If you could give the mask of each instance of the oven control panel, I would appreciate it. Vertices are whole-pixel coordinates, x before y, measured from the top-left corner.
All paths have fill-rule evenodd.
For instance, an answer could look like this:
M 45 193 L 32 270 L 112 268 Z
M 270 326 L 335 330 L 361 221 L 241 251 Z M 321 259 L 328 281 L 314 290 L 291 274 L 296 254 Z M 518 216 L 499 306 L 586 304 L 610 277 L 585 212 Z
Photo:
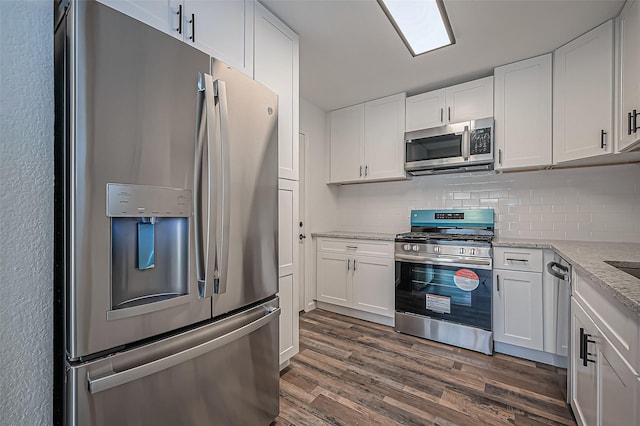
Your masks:
M 459 257 L 491 258 L 492 255 L 491 248 L 488 244 L 476 243 L 478 244 L 471 243 L 463 245 L 459 244 L 435 244 L 396 242 L 395 249 L 395 254 L 408 254 L 416 256 L 436 256 Z

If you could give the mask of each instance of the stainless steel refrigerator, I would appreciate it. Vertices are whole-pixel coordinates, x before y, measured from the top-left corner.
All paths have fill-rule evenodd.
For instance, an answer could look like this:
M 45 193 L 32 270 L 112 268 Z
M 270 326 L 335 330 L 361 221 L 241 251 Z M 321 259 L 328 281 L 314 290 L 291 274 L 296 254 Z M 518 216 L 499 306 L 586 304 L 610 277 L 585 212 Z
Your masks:
M 268 425 L 279 412 L 278 334 L 279 324 L 277 257 L 277 96 L 262 85 L 191 46 L 94 1 L 58 2 L 55 34 L 56 129 L 56 209 L 55 338 L 56 365 L 54 381 L 55 422 L 70 425 Z

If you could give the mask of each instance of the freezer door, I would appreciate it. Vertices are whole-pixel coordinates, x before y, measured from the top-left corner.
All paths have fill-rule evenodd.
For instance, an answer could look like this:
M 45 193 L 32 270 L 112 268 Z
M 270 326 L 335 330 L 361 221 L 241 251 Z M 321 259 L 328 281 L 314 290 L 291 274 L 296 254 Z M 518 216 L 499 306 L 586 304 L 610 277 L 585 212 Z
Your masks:
M 213 317 L 218 316 L 274 295 L 278 292 L 278 175 L 277 95 L 264 86 L 214 58 L 212 62 L 212 74 L 205 79 L 211 79 L 215 102 L 216 131 L 213 144 L 218 160 L 216 175 L 218 203 L 217 222 L 217 281 L 213 299 Z
M 146 346 L 79 366 L 69 367 L 66 378 L 70 384 L 65 424 L 74 426 L 153 425 L 157 426 L 194 425 L 269 425 L 279 413 L 278 328 L 280 310 L 277 299 L 248 311 Z
M 202 110 L 198 81 L 199 74 L 210 71 L 210 57 L 178 40 L 94 1 L 72 2 L 66 24 L 69 36 L 66 42 L 70 88 L 70 132 L 65 159 L 66 251 L 66 337 L 68 358 L 76 359 L 134 342 L 211 318 L 211 299 L 200 295 L 196 276 L 194 230 L 192 210 L 196 135 L 202 119 L 196 112 Z

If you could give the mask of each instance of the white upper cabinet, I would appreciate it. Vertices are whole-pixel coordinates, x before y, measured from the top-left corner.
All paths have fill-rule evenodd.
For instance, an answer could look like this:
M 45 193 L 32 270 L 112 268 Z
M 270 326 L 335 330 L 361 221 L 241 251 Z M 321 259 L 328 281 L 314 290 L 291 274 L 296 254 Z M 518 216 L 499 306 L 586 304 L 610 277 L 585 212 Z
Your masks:
M 255 9 L 255 32 L 254 75 L 255 79 L 270 88 L 278 94 L 279 118 L 278 122 L 279 160 L 279 178 L 299 180 L 299 145 L 298 141 L 299 123 L 299 72 L 298 68 L 299 46 L 299 40 L 296 34 L 260 4 L 256 2 Z
M 541 56 L 495 68 L 495 101 L 494 108 L 496 153 L 495 166 L 497 170 L 517 169 L 549 166 L 552 162 L 552 54 Z
M 364 104 L 357 105 L 333 111 L 330 114 L 331 125 L 330 132 L 330 183 L 356 181 L 362 178 L 364 171 L 361 166 L 364 158 L 363 150 L 364 144 Z
M 480 79 L 442 89 L 413 96 L 406 99 L 406 116 L 405 131 L 407 132 L 442 126 L 447 124 L 484 118 L 493 116 L 493 76 Z
M 406 100 L 406 122 L 405 129 L 407 132 L 429 128 L 438 127 L 444 125 L 447 119 L 444 114 L 446 108 L 445 89 L 441 89 L 409 97 Z
M 640 113 L 640 1 L 636 0 L 627 3 L 620 16 L 620 73 L 619 77 L 620 83 L 620 112 L 618 134 L 618 151 L 624 151 L 636 147 L 640 141 L 640 125 L 637 120 Z
M 206 53 L 221 60 L 248 75 L 253 76 L 253 34 L 254 0 L 147 0 L 143 1 L 127 0 L 98 0 L 101 2 L 142 22 L 194 46 Z
M 614 31 L 613 21 L 609 21 L 556 50 L 554 54 L 553 130 L 553 164 L 601 155 L 613 152 L 613 120 L 614 92 L 613 77 L 614 55 Z
M 185 40 L 201 50 L 248 74 L 252 76 L 253 42 L 253 24 L 254 4 L 253 0 L 184 0 L 184 24 Z
M 356 182 L 406 179 L 404 168 L 404 141 L 405 101 L 406 97 L 404 93 L 333 111 L 330 114 L 330 183 L 352 183 Z

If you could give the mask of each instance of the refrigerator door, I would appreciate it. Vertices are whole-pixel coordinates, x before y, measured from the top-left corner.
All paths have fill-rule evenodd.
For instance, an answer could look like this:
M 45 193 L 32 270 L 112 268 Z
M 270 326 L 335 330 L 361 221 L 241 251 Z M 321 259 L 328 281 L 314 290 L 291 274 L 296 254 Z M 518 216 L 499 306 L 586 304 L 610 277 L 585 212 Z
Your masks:
M 223 63 L 214 59 L 212 63 L 212 76 L 205 77 L 212 80 L 215 103 L 216 130 L 214 143 L 219 163 L 216 194 L 220 197 L 217 203 L 217 248 L 216 273 L 219 278 L 213 299 L 213 317 L 218 316 L 274 295 L 278 292 L 278 177 L 277 96 L 269 89 Z
M 280 310 L 276 299 L 250 310 L 175 336 L 94 362 L 68 368 L 69 396 L 65 424 L 86 426 L 139 425 L 173 426 L 178 425 L 269 425 L 279 413 L 278 322 Z
M 199 291 L 195 268 L 195 243 L 192 211 L 196 134 L 202 122 L 198 75 L 210 71 L 210 57 L 176 39 L 94 1 L 72 2 L 66 24 L 68 36 L 65 44 L 70 94 L 69 139 L 66 143 L 65 225 L 66 231 L 66 336 L 67 356 L 74 359 L 114 348 L 211 318 L 211 299 Z

